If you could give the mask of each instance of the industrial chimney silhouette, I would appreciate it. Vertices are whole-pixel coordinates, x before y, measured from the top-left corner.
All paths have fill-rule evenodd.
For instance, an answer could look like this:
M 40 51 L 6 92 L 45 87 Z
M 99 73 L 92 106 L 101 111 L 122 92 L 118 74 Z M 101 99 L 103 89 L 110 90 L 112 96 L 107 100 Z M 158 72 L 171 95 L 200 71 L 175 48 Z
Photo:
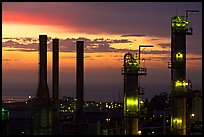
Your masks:
M 47 80 L 47 35 L 39 35 L 39 39 L 40 43 L 39 48 L 40 57 L 39 68 L 39 80 L 37 92 L 36 97 L 36 99 L 33 105 L 33 134 L 36 135 L 51 135 L 52 133 L 52 115 L 51 104 L 51 100 L 48 87 Z
M 53 118 L 53 135 L 59 135 L 60 130 L 59 127 L 59 39 L 52 39 L 52 49 L 53 55 L 52 62 L 53 60 L 52 69 L 52 92 L 53 114 L 52 112 Z
M 76 83 L 76 95 L 77 99 L 76 108 L 76 122 L 80 122 L 79 123 L 83 121 L 84 114 L 83 113 L 83 100 L 84 84 L 84 55 L 83 57 L 84 53 L 84 42 L 82 41 L 77 41 L 77 66 Z
M 37 100 L 41 100 L 40 102 L 45 105 L 47 105 L 51 103 L 51 101 L 48 87 L 47 80 L 47 35 L 39 35 L 39 39 L 40 43 L 39 48 L 40 59 L 39 64 L 39 81 L 37 93 L 36 98 L 37 96 Z
M 53 73 L 52 72 L 53 76 L 52 74 L 53 79 L 53 89 L 52 98 L 54 103 L 58 103 L 59 97 L 59 39 L 53 39 L 53 71 L 52 69 Z

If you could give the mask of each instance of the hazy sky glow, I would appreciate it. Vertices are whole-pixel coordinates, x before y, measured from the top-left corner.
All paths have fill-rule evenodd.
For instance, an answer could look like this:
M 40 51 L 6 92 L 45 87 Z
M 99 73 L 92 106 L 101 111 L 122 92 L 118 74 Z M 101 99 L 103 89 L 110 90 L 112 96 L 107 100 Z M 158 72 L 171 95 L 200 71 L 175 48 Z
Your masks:
M 177 15 L 185 16 L 185 11 L 189 9 L 195 9 L 201 12 L 189 15 L 190 24 L 193 28 L 193 36 L 187 36 L 187 71 L 186 78 L 190 78 L 193 84 L 193 88 L 198 90 L 202 89 L 202 31 L 202 2 L 183 3 L 179 2 L 174 3 L 160 2 L 132 2 L 121 2 L 108 2 L 110 3 L 101 2 L 93 3 L 89 2 L 83 3 L 75 2 L 41 2 L 2 2 L 2 70 L 3 98 L 12 97 L 26 97 L 29 95 L 35 96 L 37 90 L 38 80 L 39 42 L 38 38 L 40 34 L 44 34 L 48 35 L 48 82 L 50 93 L 52 93 L 51 69 L 52 65 L 52 38 L 60 38 L 60 97 L 64 96 L 70 96 L 75 97 L 76 85 L 76 65 L 76 40 L 83 40 L 85 43 L 85 81 L 84 100 L 109 101 L 117 101 L 120 93 L 120 101 L 122 101 L 123 91 L 123 77 L 121 74 L 121 68 L 123 64 L 123 57 L 126 52 L 130 50 L 129 46 L 132 45 L 131 52 L 138 52 L 139 45 L 154 45 L 154 48 L 146 48 L 142 53 L 141 57 L 146 59 L 145 67 L 147 67 L 147 76 L 141 78 L 140 85 L 144 87 L 145 93 L 144 97 L 150 97 L 164 91 L 170 92 L 170 69 L 168 69 L 168 62 L 170 62 L 170 22 L 172 17 L 176 15 L 177 8 Z

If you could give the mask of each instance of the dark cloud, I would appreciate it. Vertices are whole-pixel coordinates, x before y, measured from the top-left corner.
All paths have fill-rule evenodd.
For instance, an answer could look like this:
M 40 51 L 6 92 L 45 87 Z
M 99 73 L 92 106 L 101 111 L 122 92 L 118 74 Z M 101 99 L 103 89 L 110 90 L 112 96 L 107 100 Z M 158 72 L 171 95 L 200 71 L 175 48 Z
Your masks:
M 77 57 L 75 56 L 63 56 L 59 58 L 66 58 L 75 59 Z
M 170 48 L 171 47 L 171 43 L 160 43 L 162 44 L 157 44 L 160 46 L 165 49 L 166 48 Z
M 26 52 L 39 51 L 38 46 L 38 44 L 37 43 L 25 44 L 21 44 L 17 42 L 11 41 L 13 40 L 9 40 L 5 42 L 2 42 L 2 47 L 8 47 L 13 49 L 3 49 L 6 51 L 25 51 Z
M 32 43 L 37 42 L 39 41 L 39 38 L 29 37 L 3 37 L 2 40 L 11 41 L 22 41 L 26 43 L 27 42 L 34 42 Z M 52 37 L 48 37 L 48 42 L 51 38 Z
M 155 41 L 160 39 L 157 38 L 154 38 L 152 39 L 149 40 Z
M 76 50 L 76 42 L 79 41 L 84 41 L 84 46 L 85 52 L 107 52 L 112 51 L 114 52 L 118 50 L 109 46 L 112 44 L 128 43 L 132 42 L 126 39 L 108 39 L 100 38 L 92 40 L 87 38 L 81 37 L 78 38 L 74 38 L 60 39 L 59 43 L 60 45 L 60 49 L 59 47 L 60 52 L 75 52 Z M 11 39 L 10 39 L 7 41 L 2 43 L 2 46 L 5 47 L 16 48 L 14 49 L 6 49 L 6 51 L 22 51 L 26 52 L 39 51 L 39 46 L 38 48 L 39 43 L 35 43 L 21 44 L 18 42 L 14 41 Z M 47 45 L 48 51 L 52 51 L 52 44 L 51 37 L 49 37 L 48 43 Z M 18 40 L 22 40 L 25 42 L 30 42 L 33 40 L 30 38 L 21 38 Z M 16 37 L 15 40 L 17 39 Z
M 132 42 L 126 39 L 122 39 L 120 40 L 113 40 L 110 42 L 108 43 L 132 43 Z
M 169 54 L 170 56 L 170 51 L 164 50 L 152 50 L 150 51 L 143 51 L 142 54 Z
M 8 62 L 15 61 L 19 61 L 19 59 L 12 59 L 14 60 L 8 59 L 2 59 L 2 61 Z
M 100 55 L 97 55 L 96 57 L 100 57 L 99 58 L 104 56 Z
M 126 39 L 111 39 L 97 38 L 93 40 L 84 37 L 80 37 L 78 38 L 72 38 L 60 39 L 59 44 L 60 44 L 59 51 L 62 52 L 75 52 L 76 50 L 76 42 L 80 40 L 84 41 L 84 50 L 86 53 L 101 52 L 119 52 L 124 53 L 129 51 L 129 49 L 116 49 L 112 47 L 111 48 L 111 44 L 130 43 L 132 42 Z M 2 42 L 2 47 L 8 47 L 12 49 L 4 49 L 2 50 L 9 51 L 13 51 L 30 52 L 34 52 L 39 51 L 39 43 L 35 43 L 21 44 L 15 41 L 9 39 L 8 41 L 4 42 Z M 146 50 L 142 51 L 142 54 L 166 54 L 170 56 L 170 50 L 157 50 L 145 51 Z M 48 45 L 47 47 L 48 51 L 52 51 L 52 41 L 50 36 L 50 41 L 48 41 Z M 162 43 L 158 45 L 165 49 L 168 47 L 170 47 L 170 43 Z M 22 40 L 22 39 L 25 40 L 27 42 L 34 41 L 30 38 L 21 38 L 19 39 Z M 131 50 L 131 52 L 138 52 L 138 50 Z M 15 39 L 15 40 L 18 39 L 20 38 L 16 38 Z M 96 56 L 99 57 L 101 56 Z
M 10 39 L 9 40 L 13 38 L 7 37 L 1 38 L 4 40 Z
M 27 52 L 35 52 L 40 50 L 30 49 L 25 49 L 19 48 L 17 49 L 6 49 L 3 51 L 14 51 Z
M 171 57 L 152 57 L 148 60 L 161 61 L 170 61 L 171 59 Z M 144 59 L 147 60 L 149 59 Z
M 85 56 L 83 57 L 85 58 L 91 58 L 91 56 L 87 55 Z
M 187 58 L 187 60 L 202 60 L 202 57 L 193 57 L 195 58 L 191 57 L 193 58 Z
M 148 35 L 138 34 L 123 34 L 125 35 L 121 35 L 121 37 L 143 37 Z
M 2 61 L 9 62 L 13 60 L 10 59 L 2 59 Z

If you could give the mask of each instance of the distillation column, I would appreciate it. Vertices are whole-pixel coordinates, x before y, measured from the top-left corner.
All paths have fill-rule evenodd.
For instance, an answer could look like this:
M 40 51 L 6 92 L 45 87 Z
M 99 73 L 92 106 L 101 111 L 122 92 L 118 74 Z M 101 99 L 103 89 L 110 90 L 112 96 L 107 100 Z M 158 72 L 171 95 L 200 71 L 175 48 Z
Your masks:
M 186 35 L 192 35 L 192 28 L 188 28 L 188 24 L 187 17 L 181 16 L 174 16 L 171 21 L 171 63 L 169 63 L 168 67 L 171 68 L 171 127 L 174 134 L 181 135 L 186 135 L 186 88 L 187 84 L 186 79 Z
M 140 108 L 139 104 L 140 100 L 139 94 L 140 96 L 140 90 L 138 80 L 139 75 L 146 75 L 146 68 L 141 68 L 139 64 L 139 58 L 133 54 L 129 52 L 124 55 L 124 63 L 122 71 L 122 75 L 124 75 L 124 129 L 125 135 L 138 135 L 138 121 Z

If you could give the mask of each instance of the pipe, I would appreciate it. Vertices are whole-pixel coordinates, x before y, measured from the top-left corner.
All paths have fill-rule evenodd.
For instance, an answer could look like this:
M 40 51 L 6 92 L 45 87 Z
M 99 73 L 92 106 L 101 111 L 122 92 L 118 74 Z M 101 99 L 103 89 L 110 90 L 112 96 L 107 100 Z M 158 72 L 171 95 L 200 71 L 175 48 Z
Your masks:
M 76 95 L 77 99 L 76 108 L 76 120 L 79 122 L 81 122 L 83 118 L 83 100 L 84 84 L 84 41 L 77 41 L 77 68 L 76 83 L 77 87 L 76 85 Z
M 53 80 L 52 78 L 53 82 L 53 90 L 52 97 L 54 102 L 57 103 L 59 99 L 59 39 L 53 39 L 53 74 L 52 72 L 53 76 L 52 74 Z
M 50 97 L 49 92 L 47 81 L 47 35 L 39 35 L 39 52 L 40 56 L 39 65 L 39 83 L 36 97 L 39 99 L 42 99 L 42 103 L 48 101 L 50 101 Z M 44 100 L 45 99 L 47 100 Z

